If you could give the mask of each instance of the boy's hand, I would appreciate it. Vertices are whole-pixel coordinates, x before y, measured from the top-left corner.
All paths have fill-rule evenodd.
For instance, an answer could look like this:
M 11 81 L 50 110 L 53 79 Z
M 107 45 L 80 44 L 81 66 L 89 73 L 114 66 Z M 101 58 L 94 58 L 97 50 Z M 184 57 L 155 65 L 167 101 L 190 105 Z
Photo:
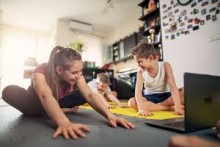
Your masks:
M 142 109 L 143 110 L 139 110 L 138 112 L 138 116 L 152 116 L 154 114 L 150 112 L 150 111 Z
M 182 105 L 177 105 L 179 106 L 175 106 L 175 107 L 174 110 L 175 108 L 175 113 L 178 115 L 184 115 L 184 109 Z
M 118 125 L 119 125 L 127 129 L 134 129 L 135 127 L 136 126 L 132 123 L 123 118 L 119 117 L 113 117 L 108 120 L 110 125 L 111 125 L 111 126 L 116 128 L 117 126 Z
M 107 105 L 107 108 L 110 109 L 115 109 L 115 106 L 109 105 Z
M 119 106 L 121 108 L 128 108 L 130 107 L 126 104 L 124 104 L 120 103 Z

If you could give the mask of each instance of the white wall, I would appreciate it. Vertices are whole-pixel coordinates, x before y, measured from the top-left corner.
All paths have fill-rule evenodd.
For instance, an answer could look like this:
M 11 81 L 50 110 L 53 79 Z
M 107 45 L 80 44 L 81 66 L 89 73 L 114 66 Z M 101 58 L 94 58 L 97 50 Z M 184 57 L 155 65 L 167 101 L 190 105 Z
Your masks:
M 2 42 L 3 38 L 2 33 L 2 25 L 0 25 L 0 93 L 1 91 L 1 89 L 2 85 L 1 87 L 2 83 L 1 85 L 2 81 L 2 77 L 3 63 L 2 65 L 3 61 L 3 55 Z M 0 95 L 1 97 L 1 94 Z
M 2 43 L 3 38 L 2 33 L 2 25 L 0 25 L 0 80 L 1 82 L 2 72 L 2 68 L 3 56 Z M 1 85 L 0 84 L 0 86 L 1 86 Z
M 56 45 L 60 45 L 65 47 L 69 47 L 68 46 L 72 41 L 80 39 L 81 41 L 85 43 L 85 47 L 83 52 L 82 53 L 82 57 L 84 61 L 89 61 L 96 62 L 97 67 L 98 66 L 102 66 L 103 62 L 103 55 L 104 41 L 104 37 L 106 34 L 106 32 L 102 32 L 97 30 L 93 30 L 93 31 L 89 33 L 71 29 L 69 27 L 69 21 L 67 20 L 58 20 L 57 25 L 56 41 Z
M 205 20 L 205 24 L 203 25 L 199 25 L 199 30 L 193 31 L 190 28 L 190 33 L 186 35 L 180 35 L 178 38 L 176 35 L 174 40 L 169 39 L 165 39 L 165 36 L 169 36 L 176 33 L 175 31 L 170 33 L 165 33 L 165 29 L 169 26 L 162 26 L 163 44 L 164 60 L 170 62 L 173 68 L 174 75 L 178 86 L 179 87 L 183 86 L 183 73 L 186 72 L 204 73 L 207 74 L 220 75 L 220 40 L 212 42 L 208 42 L 209 38 L 215 36 L 220 33 L 220 14 L 217 15 L 217 21 L 213 22 L 214 21 L 206 21 L 205 18 L 205 15 L 201 15 L 201 9 L 207 9 L 207 15 L 210 9 L 215 6 L 211 4 L 201 7 L 201 3 L 200 3 L 192 9 L 191 5 L 185 6 L 178 6 L 179 11 L 183 10 L 187 10 L 187 14 L 189 18 L 193 18 L 197 17 L 201 19 Z M 168 13 L 162 13 L 164 9 L 162 9 L 163 4 L 169 5 L 170 1 L 166 1 L 160 0 L 161 18 Z M 200 13 L 196 15 L 190 15 L 190 13 L 194 8 L 199 9 Z M 161 25 L 164 22 L 169 22 L 165 19 L 162 19 Z M 174 14 L 178 16 L 178 13 Z M 186 25 L 188 24 L 186 21 Z M 195 24 L 192 25 L 195 26 Z

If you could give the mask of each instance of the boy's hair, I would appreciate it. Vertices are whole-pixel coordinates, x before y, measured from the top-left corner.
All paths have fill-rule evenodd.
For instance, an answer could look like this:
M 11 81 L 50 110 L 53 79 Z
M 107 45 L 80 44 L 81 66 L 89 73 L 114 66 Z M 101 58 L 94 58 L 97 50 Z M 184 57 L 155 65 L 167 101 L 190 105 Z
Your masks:
M 100 82 L 110 85 L 110 80 L 109 76 L 105 73 L 101 73 L 97 74 L 97 76 L 96 81 L 99 82 Z
M 56 71 L 56 66 L 59 66 L 65 70 L 69 68 L 72 62 L 79 60 L 81 61 L 82 59 L 81 55 L 76 51 L 70 48 L 65 48 L 60 46 L 56 46 L 51 52 L 48 63 L 46 73 L 46 79 L 48 83 L 49 87 L 50 87 L 54 97 L 57 99 L 58 99 L 58 87 L 60 87 L 59 78 L 59 77 Z
M 132 55 L 137 57 L 138 58 L 148 58 L 151 54 L 155 59 L 156 57 L 156 53 L 155 49 L 153 45 L 149 44 L 142 42 L 144 43 L 140 43 L 135 47 L 131 50 L 131 53 Z

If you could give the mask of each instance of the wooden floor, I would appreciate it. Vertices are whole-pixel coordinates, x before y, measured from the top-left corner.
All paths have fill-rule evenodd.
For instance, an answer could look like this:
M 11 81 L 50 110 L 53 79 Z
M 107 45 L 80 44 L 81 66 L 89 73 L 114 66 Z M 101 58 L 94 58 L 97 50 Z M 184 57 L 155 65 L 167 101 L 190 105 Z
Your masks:
M 151 127 L 145 124 L 145 119 L 131 117 L 121 116 L 136 124 L 136 128 L 133 130 L 127 130 L 120 127 L 116 129 L 111 127 L 107 125 L 106 120 L 100 115 L 94 111 L 90 110 L 82 109 L 76 114 L 69 114 L 67 115 L 71 121 L 88 125 L 92 132 L 88 133 L 86 138 L 80 138 L 77 140 L 64 140 L 61 136 L 56 139 L 51 139 L 55 129 L 53 122 L 48 118 L 30 118 L 23 116 L 20 112 L 4 103 L 0 102 L 0 147 L 61 147 L 114 147 L 137 147 L 141 146 L 150 147 L 162 147 L 167 146 L 169 137 L 178 133 L 157 128 Z M 214 135 L 215 137 L 215 130 L 209 129 L 193 133 L 192 133 L 208 139 L 216 141 Z

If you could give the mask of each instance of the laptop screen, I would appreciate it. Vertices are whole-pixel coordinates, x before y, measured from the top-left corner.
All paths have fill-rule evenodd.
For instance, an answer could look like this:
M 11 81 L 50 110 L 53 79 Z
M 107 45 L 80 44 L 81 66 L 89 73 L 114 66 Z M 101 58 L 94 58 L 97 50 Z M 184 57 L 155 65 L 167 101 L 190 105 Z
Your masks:
M 192 131 L 215 126 L 218 119 L 220 119 L 220 77 L 218 76 L 209 75 L 192 73 L 185 73 L 184 76 L 184 80 L 185 108 L 185 122 L 186 130 L 188 131 Z

